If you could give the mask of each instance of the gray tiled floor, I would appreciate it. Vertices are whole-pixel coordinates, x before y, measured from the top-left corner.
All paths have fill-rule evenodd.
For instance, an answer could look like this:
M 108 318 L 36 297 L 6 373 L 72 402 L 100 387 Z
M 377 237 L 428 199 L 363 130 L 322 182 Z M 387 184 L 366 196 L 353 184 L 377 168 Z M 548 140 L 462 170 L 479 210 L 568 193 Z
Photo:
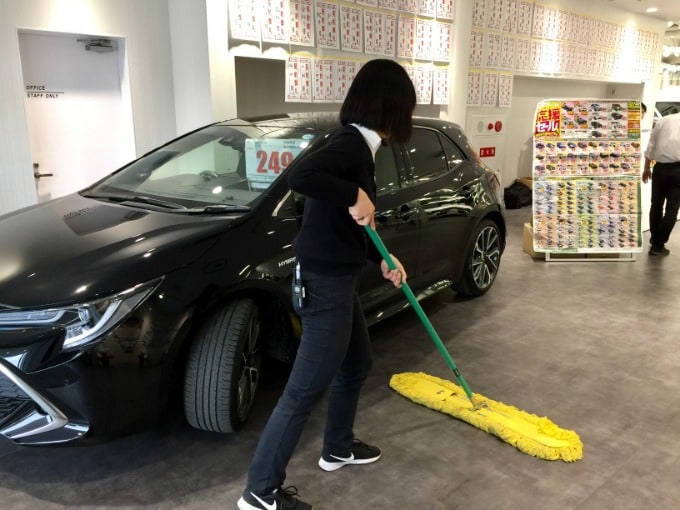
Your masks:
M 532 259 L 521 251 L 522 223 L 530 217 L 530 209 L 508 211 L 509 242 L 497 283 L 489 294 L 477 300 L 462 301 L 446 290 L 422 304 L 474 392 L 550 418 L 563 427 L 577 430 L 584 443 L 584 459 L 572 464 L 535 459 L 465 423 L 414 404 L 388 389 L 389 376 L 395 372 L 419 371 L 450 378 L 447 367 L 414 314 L 408 311 L 373 329 L 375 365 L 361 400 L 356 434 L 383 447 L 384 457 L 376 464 L 324 474 L 316 465 L 323 422 L 321 409 L 312 417 L 288 471 L 288 483 L 298 486 L 304 499 L 321 509 L 518 509 L 672 509 L 680 506 L 680 285 L 680 229 L 675 232 L 669 257 L 660 259 L 641 254 L 632 262 L 548 263 Z M 236 435 L 224 437 L 189 430 L 179 419 L 157 430 L 94 446 L 28 449 L 0 443 L 0 506 L 3 510 L 72 508 L 147 509 L 233 509 L 243 487 L 245 473 L 260 430 L 279 388 L 274 382 L 247 429 Z

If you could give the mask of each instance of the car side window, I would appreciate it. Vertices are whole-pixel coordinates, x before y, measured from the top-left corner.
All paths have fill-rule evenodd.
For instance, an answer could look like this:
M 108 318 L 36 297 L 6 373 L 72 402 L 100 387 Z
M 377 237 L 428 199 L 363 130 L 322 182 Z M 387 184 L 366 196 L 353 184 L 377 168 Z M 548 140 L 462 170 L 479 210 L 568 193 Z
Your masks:
M 376 152 L 375 161 L 375 180 L 377 192 L 377 197 L 395 190 L 399 189 L 400 185 L 399 180 L 399 175 L 392 149 L 389 145 L 381 145 Z
M 449 139 L 445 136 L 441 136 L 441 141 L 445 151 L 447 158 L 449 169 L 453 169 L 459 166 L 466 159 L 462 151 Z
M 400 188 L 400 183 L 399 170 L 396 164 L 391 146 L 387 145 L 381 145 L 376 152 L 375 163 L 375 180 L 378 197 Z M 290 217 L 303 215 L 305 196 L 291 191 L 279 204 L 274 213 L 276 217 Z
M 434 179 L 443 175 L 449 171 L 446 152 L 445 152 L 437 132 L 430 129 L 414 127 L 411 138 L 405 145 L 405 149 L 411 164 L 412 172 L 415 183 L 425 182 Z

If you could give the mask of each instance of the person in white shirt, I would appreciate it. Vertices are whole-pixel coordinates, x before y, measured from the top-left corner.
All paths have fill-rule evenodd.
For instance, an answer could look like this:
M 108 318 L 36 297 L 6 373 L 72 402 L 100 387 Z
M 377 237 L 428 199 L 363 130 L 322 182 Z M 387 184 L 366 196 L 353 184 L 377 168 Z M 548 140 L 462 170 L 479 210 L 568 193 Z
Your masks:
M 680 113 L 662 117 L 651 132 L 650 139 L 645 152 L 645 161 L 642 180 L 645 184 L 651 178 L 652 182 L 651 203 L 649 215 L 650 231 L 650 244 L 649 255 L 658 256 L 668 256 L 670 252 L 665 246 L 675 225 L 680 207 Z

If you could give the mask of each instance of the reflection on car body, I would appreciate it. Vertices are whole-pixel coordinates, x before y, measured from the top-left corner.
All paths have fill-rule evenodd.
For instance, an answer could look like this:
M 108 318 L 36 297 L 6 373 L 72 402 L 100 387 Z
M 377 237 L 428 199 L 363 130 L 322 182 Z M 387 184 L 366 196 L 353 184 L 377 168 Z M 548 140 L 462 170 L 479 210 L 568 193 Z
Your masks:
M 301 329 L 290 302 L 290 278 L 294 261 L 290 247 L 300 223 L 305 198 L 289 191 L 285 169 L 324 144 L 338 127 L 337 114 L 311 113 L 250 122 L 237 119 L 208 126 L 171 141 L 80 192 L 0 217 L 0 261 L 0 434 L 19 444 L 49 444 L 105 436 L 141 427 L 156 419 L 169 399 L 181 401 L 190 426 L 219 433 L 237 430 L 247 421 L 257 394 L 265 356 L 292 361 Z M 376 229 L 408 269 L 410 285 L 420 299 L 450 285 L 460 294 L 478 296 L 488 291 L 497 275 L 506 237 L 498 179 L 482 165 L 459 127 L 443 120 L 415 119 L 413 137 L 403 148 L 387 142 L 376 154 Z M 405 298 L 370 264 L 361 276 L 361 300 L 370 325 L 405 308 Z

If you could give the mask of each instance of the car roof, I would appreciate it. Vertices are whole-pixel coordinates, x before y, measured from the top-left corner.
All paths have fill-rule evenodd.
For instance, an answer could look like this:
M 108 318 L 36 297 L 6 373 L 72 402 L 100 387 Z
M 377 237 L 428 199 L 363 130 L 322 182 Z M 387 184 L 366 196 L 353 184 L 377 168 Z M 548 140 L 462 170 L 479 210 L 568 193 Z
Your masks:
M 317 111 L 319 112 L 298 112 L 268 115 L 266 116 L 254 116 L 228 120 L 219 124 L 234 126 L 248 124 L 255 124 L 259 129 L 268 128 L 276 129 L 297 127 L 300 128 L 309 128 L 323 130 L 328 130 L 339 126 L 339 112 Z M 426 117 L 414 116 L 413 119 L 414 125 L 429 127 L 445 131 L 452 129 L 462 134 L 462 128 L 458 125 L 452 122 L 440 119 Z

